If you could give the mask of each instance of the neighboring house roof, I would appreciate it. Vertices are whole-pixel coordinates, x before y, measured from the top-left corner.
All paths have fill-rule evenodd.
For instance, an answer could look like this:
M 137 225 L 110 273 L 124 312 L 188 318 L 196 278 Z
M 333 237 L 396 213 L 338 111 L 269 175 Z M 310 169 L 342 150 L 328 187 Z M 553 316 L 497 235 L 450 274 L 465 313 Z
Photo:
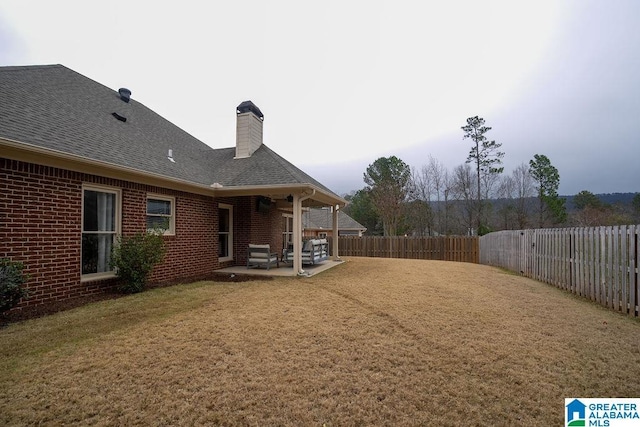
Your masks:
M 303 212 L 302 218 L 303 228 L 315 230 L 332 230 L 333 225 L 332 220 L 333 215 L 330 209 L 322 208 L 312 208 L 307 211 Z M 347 214 L 340 210 L 338 212 L 338 226 L 339 230 L 359 230 L 366 231 L 366 227 L 363 226 Z
M 235 159 L 235 148 L 214 149 L 197 139 L 134 99 L 125 103 L 117 92 L 61 65 L 0 67 L 0 145 L 14 143 L 22 147 L 31 147 L 51 156 L 59 154 L 92 161 L 108 166 L 155 175 L 206 188 L 219 184 L 213 191 L 231 195 L 234 188 L 257 188 L 279 186 L 307 186 L 321 193 L 324 198 L 332 203 L 345 201 L 326 187 L 264 145 L 249 158 Z M 169 149 L 175 162 L 168 160 Z M 118 120 L 116 114 L 127 121 Z

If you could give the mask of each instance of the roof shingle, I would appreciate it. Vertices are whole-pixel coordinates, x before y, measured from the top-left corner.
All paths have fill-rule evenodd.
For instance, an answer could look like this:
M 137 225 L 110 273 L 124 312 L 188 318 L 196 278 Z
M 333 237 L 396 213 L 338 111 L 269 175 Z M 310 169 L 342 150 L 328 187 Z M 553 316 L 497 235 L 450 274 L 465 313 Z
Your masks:
M 127 103 L 122 101 L 117 91 L 111 89 L 61 65 L 43 65 L 45 66 L 0 67 L 0 138 L 137 170 L 204 185 L 219 183 L 225 187 L 285 184 L 311 184 L 334 196 L 340 197 L 263 144 L 250 158 L 234 159 L 236 148 L 213 149 L 134 99 Z M 173 152 L 174 163 L 166 159 L 170 148 Z M 115 119 L 113 112 L 126 118 L 126 122 Z

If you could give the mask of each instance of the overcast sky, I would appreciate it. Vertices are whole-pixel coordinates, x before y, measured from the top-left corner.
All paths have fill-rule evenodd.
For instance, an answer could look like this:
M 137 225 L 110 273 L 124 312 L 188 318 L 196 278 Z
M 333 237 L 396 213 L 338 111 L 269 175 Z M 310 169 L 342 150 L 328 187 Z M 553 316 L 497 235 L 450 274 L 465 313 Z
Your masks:
M 479 115 L 493 128 L 486 136 L 503 144 L 505 174 L 539 154 L 547 155 L 560 174 L 560 193 L 566 195 L 585 190 L 595 193 L 640 192 L 640 0 L 437 1 L 347 1 L 306 2 L 293 0 L 208 2 L 184 0 L 165 6 L 159 1 L 104 2 L 0 0 L 0 65 L 62 64 L 115 90 L 123 86 L 132 90 L 132 97 L 216 149 L 235 145 L 235 106 L 250 99 L 264 112 L 264 143 L 341 195 L 364 187 L 363 171 L 379 157 L 396 155 L 415 169 L 427 164 L 430 154 L 451 170 L 466 160 L 472 142 L 462 139 L 466 117 Z

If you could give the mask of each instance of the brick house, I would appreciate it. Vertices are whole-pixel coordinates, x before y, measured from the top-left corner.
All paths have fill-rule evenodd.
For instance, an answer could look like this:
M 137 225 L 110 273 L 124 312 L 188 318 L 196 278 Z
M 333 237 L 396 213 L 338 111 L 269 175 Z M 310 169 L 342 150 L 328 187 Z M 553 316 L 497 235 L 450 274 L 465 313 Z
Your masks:
M 19 307 L 53 302 L 105 291 L 115 286 L 114 272 L 109 264 L 110 251 L 118 235 L 130 235 L 160 224 L 166 229 L 164 236 L 167 252 L 163 263 L 154 269 L 151 280 L 157 283 L 168 283 L 206 278 L 219 268 L 246 264 L 246 248 L 249 243 L 269 244 L 277 251 L 284 245 L 285 226 L 293 220 L 293 242 L 302 242 L 302 207 L 345 206 L 344 200 L 262 143 L 263 115 L 253 103 L 246 101 L 237 106 L 236 147 L 214 149 L 203 143 L 132 98 L 129 89 L 114 91 L 61 65 L 44 66 L 0 67 L 0 252 L 0 256 L 23 262 L 31 277 L 28 283 L 30 298 Z M 300 256 L 296 256 L 293 272 L 303 273 Z M 337 241 L 332 254 L 337 258 Z

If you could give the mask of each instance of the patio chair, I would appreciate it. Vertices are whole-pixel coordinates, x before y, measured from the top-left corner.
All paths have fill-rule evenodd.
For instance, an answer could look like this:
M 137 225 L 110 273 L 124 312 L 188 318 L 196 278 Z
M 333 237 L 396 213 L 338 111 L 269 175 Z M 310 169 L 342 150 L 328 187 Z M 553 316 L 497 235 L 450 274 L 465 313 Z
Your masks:
M 249 244 L 248 248 L 247 263 L 247 268 L 258 267 L 265 266 L 268 271 L 272 265 L 276 265 L 276 267 L 279 267 L 278 254 L 270 251 L 270 244 L 263 245 Z

